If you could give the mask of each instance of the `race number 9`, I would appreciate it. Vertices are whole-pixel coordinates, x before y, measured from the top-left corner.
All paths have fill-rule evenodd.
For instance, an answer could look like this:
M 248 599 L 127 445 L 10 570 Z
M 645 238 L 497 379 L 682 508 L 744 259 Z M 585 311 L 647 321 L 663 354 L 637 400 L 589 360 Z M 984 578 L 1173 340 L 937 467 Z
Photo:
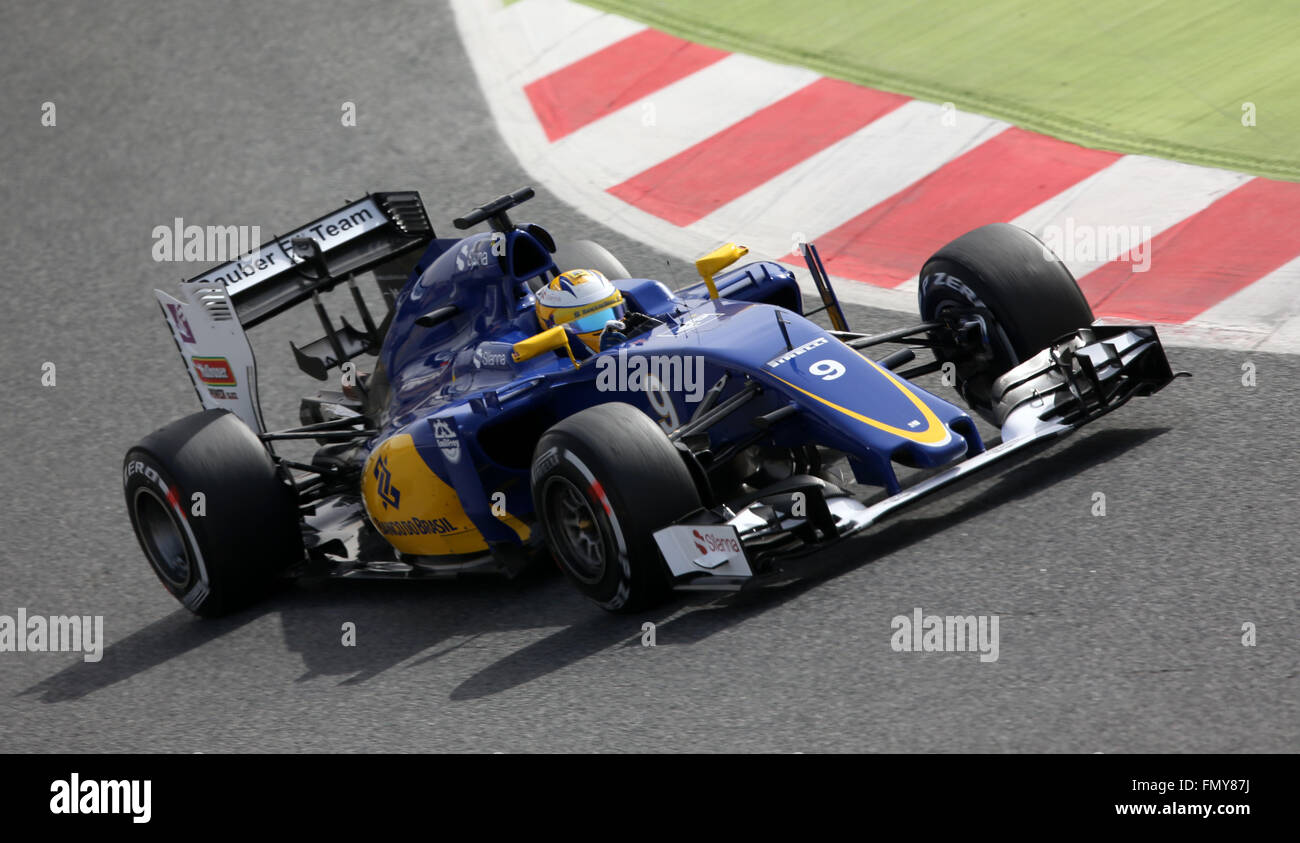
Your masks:
M 809 373 L 828 381 L 836 379 L 845 374 L 846 369 L 840 362 L 827 359 L 814 362 L 809 368 Z
M 659 417 L 659 426 L 669 434 L 680 425 L 679 416 L 669 393 L 655 376 L 651 375 L 646 378 L 646 392 L 653 410 Z

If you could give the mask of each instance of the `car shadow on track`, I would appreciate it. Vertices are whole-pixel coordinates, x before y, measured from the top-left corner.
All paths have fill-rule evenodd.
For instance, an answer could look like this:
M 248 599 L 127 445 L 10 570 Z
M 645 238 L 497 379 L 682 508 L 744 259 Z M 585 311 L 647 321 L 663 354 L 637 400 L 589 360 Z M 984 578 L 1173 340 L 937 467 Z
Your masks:
M 266 614 L 266 607 L 257 607 L 219 619 L 200 620 L 184 609 L 179 609 L 169 615 L 142 628 L 105 648 L 102 660 L 94 663 L 78 662 L 20 692 L 16 696 L 38 695 L 40 702 L 56 703 L 76 700 L 191 652 L 209 642 L 220 638 Z
M 560 626 L 560 630 L 533 642 L 479 670 L 450 692 L 453 701 L 473 700 L 516 688 L 617 646 L 640 646 L 641 624 L 655 623 L 657 646 L 688 646 L 786 603 L 809 590 L 924 539 L 1119 456 L 1168 431 L 1169 428 L 1102 430 L 1076 439 L 1059 450 L 1031 453 L 1001 471 L 971 482 L 990 482 L 979 494 L 938 514 L 902 519 L 824 552 L 802 576 L 787 585 L 729 596 L 689 595 L 635 616 L 610 615 L 588 604 L 553 568 L 536 569 L 506 584 L 489 577 L 435 582 L 333 581 L 299 584 L 266 603 L 221 619 L 200 620 L 181 609 L 106 647 L 101 663 L 77 663 L 18 693 L 52 703 L 75 700 L 187 654 L 270 614 L 280 614 L 287 649 L 299 654 L 306 669 L 296 681 L 341 676 L 340 685 L 360 684 L 434 647 L 438 648 L 405 666 L 417 670 L 474 643 L 478 636 Z M 354 624 L 357 646 L 343 646 L 344 624 Z
M 1142 429 L 1118 429 L 1102 430 L 1077 438 L 1058 451 L 1045 453 L 1032 451 L 984 478 L 974 474 L 969 482 L 975 484 L 992 480 L 988 487 L 956 506 L 944 508 L 939 514 L 899 518 L 845 544 L 786 590 L 801 591 L 829 581 L 981 515 L 994 511 L 1018 499 L 1026 498 L 1059 482 L 1103 464 L 1171 430 L 1168 426 Z M 931 502 L 943 501 L 943 492 L 938 492 Z M 738 600 L 746 599 L 750 595 L 739 595 Z
M 283 658 L 283 650 L 298 654 L 306 670 L 292 679 L 303 683 L 320 677 L 341 677 L 340 684 L 359 684 L 433 647 L 443 646 L 414 663 L 423 665 L 470 643 L 479 635 L 572 624 L 598 611 L 564 582 L 557 569 L 539 568 L 509 582 L 484 576 L 447 581 L 308 581 L 291 585 L 261 604 L 218 619 L 200 619 L 181 608 L 107 646 L 99 663 L 78 662 L 15 694 L 48 703 L 72 702 L 162 665 L 273 616 L 279 616 L 285 643 L 251 644 L 255 653 L 264 653 L 266 665 Z M 344 646 L 344 624 L 351 624 L 355 646 Z M 241 659 L 248 657 L 250 643 L 240 644 Z
M 638 616 L 632 625 L 624 618 L 600 614 L 578 622 L 517 651 L 476 673 L 453 690 L 449 698 L 456 701 L 478 699 L 515 688 L 614 646 L 640 646 L 639 625 L 646 621 L 656 624 L 656 646 L 689 646 L 779 606 L 822 584 L 985 513 L 1117 457 L 1170 430 L 1166 428 L 1101 430 L 1076 440 L 1059 451 L 1028 453 L 997 475 L 991 486 L 966 502 L 939 515 L 899 520 L 827 551 L 799 578 L 784 585 L 702 602 L 681 600 Z
M 405 669 L 419 669 L 467 647 L 473 648 L 480 637 L 572 624 L 590 614 L 592 607 L 565 582 L 557 569 L 543 566 L 530 570 L 511 582 L 488 576 L 436 581 L 327 581 L 309 584 L 297 589 L 293 600 L 279 607 L 287 649 L 300 654 L 306 671 L 296 680 L 303 683 L 321 677 L 340 677 L 340 685 L 362 684 L 379 674 L 418 656 Z M 342 646 L 343 624 L 353 624 L 357 646 Z

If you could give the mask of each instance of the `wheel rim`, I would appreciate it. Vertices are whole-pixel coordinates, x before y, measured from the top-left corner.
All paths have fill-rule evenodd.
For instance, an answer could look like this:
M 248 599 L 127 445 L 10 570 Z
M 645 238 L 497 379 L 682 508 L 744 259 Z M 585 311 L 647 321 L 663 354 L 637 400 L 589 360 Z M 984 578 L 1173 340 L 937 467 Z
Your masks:
M 167 506 L 154 492 L 146 488 L 138 490 L 135 499 L 136 521 L 138 531 L 150 562 L 168 584 L 179 589 L 187 586 L 191 575 L 191 566 L 188 547 L 177 522 Z
M 1013 366 L 1021 361 L 999 321 L 990 315 L 984 315 L 982 318 L 987 336 L 987 347 L 995 357 L 1004 356 L 1009 366 Z M 949 299 L 942 299 L 936 305 L 934 309 L 936 319 L 942 319 L 945 312 L 954 310 L 958 311 L 969 310 L 972 306 L 972 302 Z
M 605 544 L 596 515 L 585 495 L 568 479 L 556 476 L 549 479 L 543 491 L 545 513 L 556 553 L 572 574 L 583 583 L 594 584 L 603 579 L 606 569 Z
M 993 380 L 1000 374 L 1018 363 L 1019 359 L 1000 323 L 989 315 L 982 315 L 985 337 L 984 347 L 993 359 L 989 363 L 980 367 L 978 373 L 959 378 L 956 388 L 972 406 L 990 407 L 992 402 L 990 391 Z M 968 301 L 945 298 L 935 303 L 933 310 L 935 320 L 943 320 L 946 313 L 953 311 L 965 311 L 972 307 L 972 303 Z M 944 357 L 936 348 L 936 355 L 941 361 L 957 358 Z

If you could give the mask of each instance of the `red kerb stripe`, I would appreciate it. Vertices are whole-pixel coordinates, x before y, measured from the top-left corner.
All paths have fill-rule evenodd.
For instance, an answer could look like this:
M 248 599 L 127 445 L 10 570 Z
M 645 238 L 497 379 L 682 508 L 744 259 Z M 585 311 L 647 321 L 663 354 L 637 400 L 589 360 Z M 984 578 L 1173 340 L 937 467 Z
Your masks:
M 1119 154 L 1089 149 L 1012 127 L 947 163 L 934 172 L 815 240 L 830 273 L 887 287 L 894 287 L 917 274 L 923 261 L 944 244 L 971 229 L 987 223 L 1007 222 L 1114 162 Z M 801 258 L 790 254 L 785 260 L 801 264 Z
M 1256 178 L 1233 190 L 1198 213 L 1161 232 L 1145 246 L 1149 251 L 1135 262 L 1132 255 L 1105 264 L 1080 280 L 1080 285 L 1098 315 L 1175 323 L 1183 323 L 1300 255 L 1300 184 Z M 1144 272 L 1133 272 L 1134 267 L 1146 264 L 1150 268 Z
M 652 29 L 646 29 L 579 60 L 527 85 L 525 92 L 550 141 L 555 141 L 600 118 L 642 98 L 727 56 L 728 52 L 691 43 Z
M 907 97 L 875 90 L 832 79 L 822 78 L 667 160 L 610 189 L 610 193 L 678 226 L 689 225 L 909 101 Z

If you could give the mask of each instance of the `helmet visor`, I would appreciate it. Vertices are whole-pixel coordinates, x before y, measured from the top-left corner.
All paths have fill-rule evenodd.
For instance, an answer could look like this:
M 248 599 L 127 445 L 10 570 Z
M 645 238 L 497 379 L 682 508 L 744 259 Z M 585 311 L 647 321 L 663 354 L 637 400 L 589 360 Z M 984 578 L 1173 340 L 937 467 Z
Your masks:
M 618 318 L 613 307 L 610 307 L 592 314 L 587 315 L 574 320 L 570 323 L 578 332 L 587 333 L 602 330 L 607 322 Z

